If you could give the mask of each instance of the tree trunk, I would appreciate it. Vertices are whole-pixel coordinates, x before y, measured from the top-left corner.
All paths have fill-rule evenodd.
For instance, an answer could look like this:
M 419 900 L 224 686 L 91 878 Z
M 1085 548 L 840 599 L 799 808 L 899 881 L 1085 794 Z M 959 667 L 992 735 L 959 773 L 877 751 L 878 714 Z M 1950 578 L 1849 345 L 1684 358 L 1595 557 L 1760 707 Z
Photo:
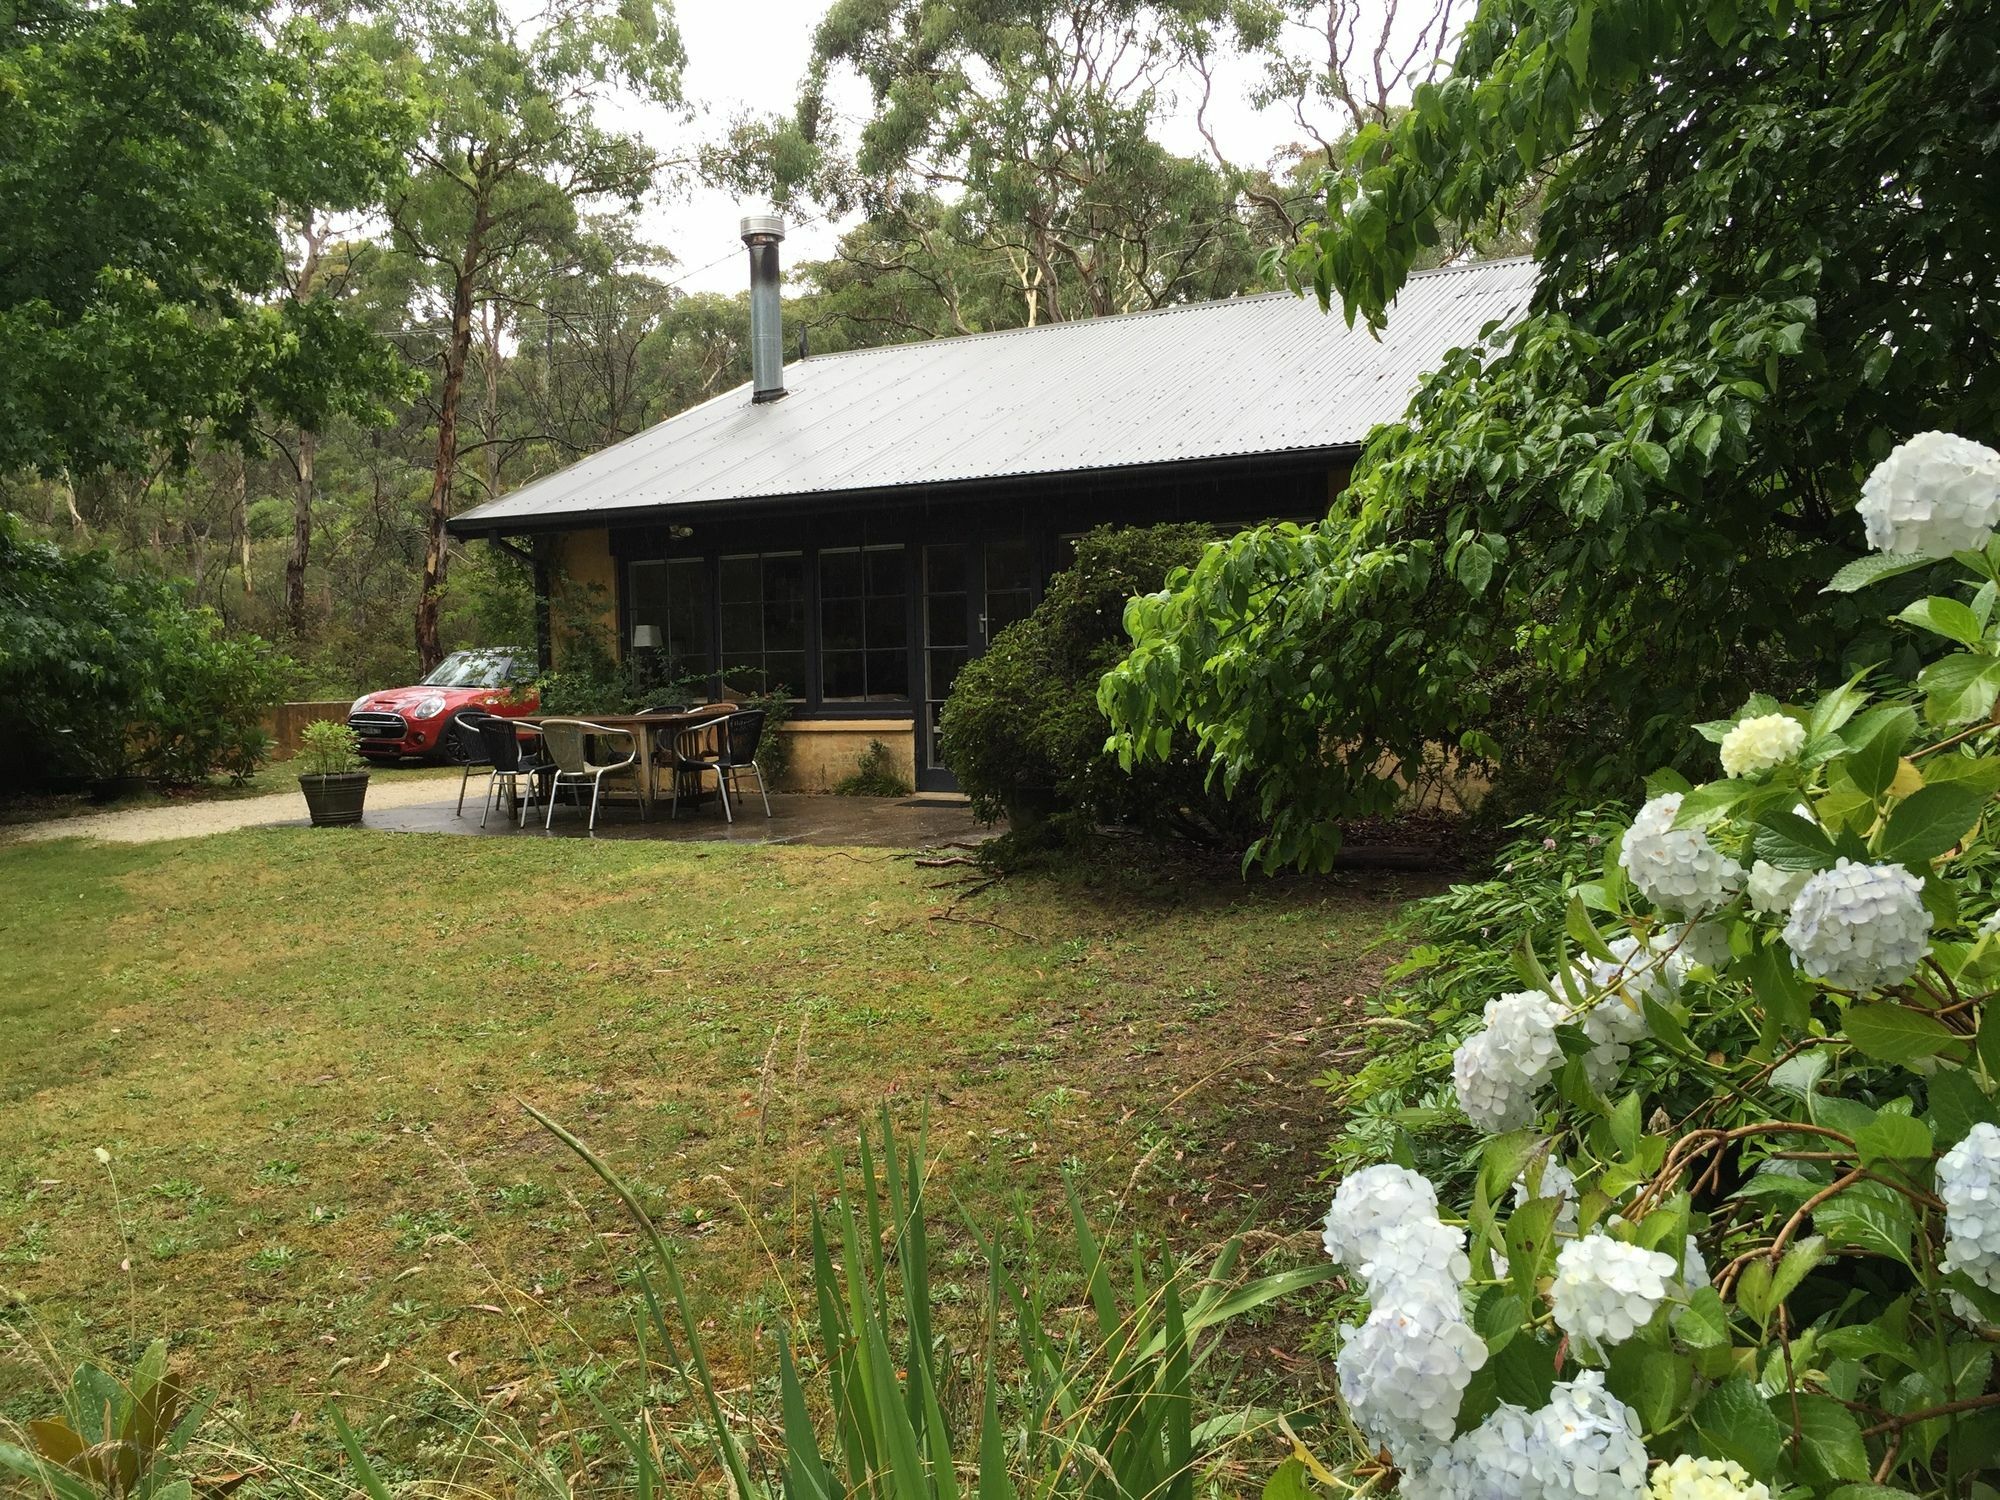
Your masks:
M 472 338 L 472 310 L 485 223 L 483 210 L 474 219 L 464 258 L 457 269 L 453 289 L 451 334 L 445 353 L 433 478 L 428 510 L 422 584 L 415 615 L 415 639 L 421 673 L 427 675 L 443 660 L 440 626 L 441 602 L 447 568 L 445 524 L 450 515 L 458 447 L 459 406 Z
M 254 595 L 251 548 L 247 520 L 247 462 L 239 450 L 234 455 L 230 473 L 232 505 L 232 525 L 242 573 L 243 592 L 246 597 Z
M 308 626 L 305 579 L 309 559 L 312 533 L 312 502 L 317 435 L 302 429 L 299 434 L 295 499 L 293 547 L 286 564 L 286 609 L 290 630 L 295 637 L 303 637 Z
M 316 434 L 302 428 L 299 437 L 293 547 L 286 565 L 286 612 L 290 631 L 295 638 L 303 638 L 308 627 L 305 578 L 310 556 Z M 317 274 L 321 249 L 328 233 L 308 212 L 303 228 L 304 253 L 293 295 L 301 303 L 311 295 Z

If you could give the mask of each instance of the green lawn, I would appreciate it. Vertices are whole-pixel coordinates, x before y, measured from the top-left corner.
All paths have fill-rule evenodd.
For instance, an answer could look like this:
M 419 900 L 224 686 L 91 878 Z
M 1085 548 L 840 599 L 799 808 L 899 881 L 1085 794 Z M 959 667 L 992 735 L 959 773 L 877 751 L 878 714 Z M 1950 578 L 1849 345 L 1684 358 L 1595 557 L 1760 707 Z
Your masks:
M 1376 883 L 1238 884 L 1227 875 L 1011 880 L 964 899 L 954 876 L 881 851 L 451 838 L 346 831 L 272 830 L 154 846 L 0 845 L 0 1003 L 7 1049 L 0 1126 L 0 1306 L 25 1342 L 0 1356 L 0 1415 L 21 1420 L 48 1406 L 28 1349 L 129 1359 L 155 1333 L 171 1337 L 177 1363 L 234 1407 L 255 1447 L 329 1457 L 321 1407 L 336 1398 L 395 1462 L 421 1467 L 454 1403 L 501 1407 L 543 1435 L 572 1419 L 581 1390 L 631 1362 L 632 1244 L 605 1194 L 517 1108 L 532 1100 L 595 1144 L 688 1244 L 688 1274 L 726 1360 L 753 1361 L 780 1310 L 812 1202 L 835 1182 L 831 1161 L 884 1102 L 909 1130 L 926 1118 L 939 1181 L 980 1220 L 998 1224 L 1018 1191 L 1039 1217 L 1059 1205 L 1062 1165 L 1078 1164 L 1097 1218 L 1156 1230 L 1190 1254 L 1245 1226 L 1292 1236 L 1255 1247 L 1281 1264 L 1312 1253 L 1324 1118 L 1311 1088 L 1386 958 L 1374 944 L 1400 893 Z M 945 1272 L 977 1300 L 980 1274 L 968 1235 L 947 1223 Z

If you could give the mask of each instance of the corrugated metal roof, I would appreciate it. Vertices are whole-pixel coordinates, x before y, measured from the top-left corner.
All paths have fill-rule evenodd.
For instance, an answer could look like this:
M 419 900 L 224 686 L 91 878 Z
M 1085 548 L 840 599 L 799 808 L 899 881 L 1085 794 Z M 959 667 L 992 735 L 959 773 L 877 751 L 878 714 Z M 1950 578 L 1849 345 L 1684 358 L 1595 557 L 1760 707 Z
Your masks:
M 1342 447 L 1360 443 L 1374 425 L 1401 416 L 1419 378 L 1451 349 L 1474 342 L 1485 324 L 1519 315 L 1533 287 L 1533 262 L 1509 260 L 1423 273 L 1407 282 L 1379 342 L 1307 300 L 1282 292 L 1067 323 L 815 356 L 786 366 L 787 398 L 753 405 L 747 383 L 454 519 L 454 531 L 478 532 L 557 523 L 568 517 L 757 498 L 868 491 Z

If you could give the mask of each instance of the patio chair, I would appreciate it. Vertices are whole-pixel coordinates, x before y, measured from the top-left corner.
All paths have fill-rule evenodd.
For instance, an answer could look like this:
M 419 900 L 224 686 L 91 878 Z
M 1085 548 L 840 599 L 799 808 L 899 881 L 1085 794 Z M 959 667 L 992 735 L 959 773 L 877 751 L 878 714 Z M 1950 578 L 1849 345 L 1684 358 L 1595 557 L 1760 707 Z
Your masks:
M 724 745 L 721 731 L 727 715 L 721 715 L 684 726 L 668 736 L 662 731 L 662 765 L 670 769 L 672 792 L 671 816 L 677 817 L 680 792 L 684 785 L 698 795 L 703 775 L 715 774 L 726 818 L 731 820 L 724 777 Z
M 771 815 L 765 778 L 756 759 L 767 717 L 765 710 L 747 710 L 730 714 L 723 722 L 721 732 L 722 766 L 731 790 L 741 799 L 739 778 L 747 770 L 756 776 L 767 820 Z
M 451 718 L 447 725 L 444 738 L 448 757 L 462 765 L 463 771 L 455 815 L 462 816 L 466 791 L 471 771 L 478 769 L 491 776 L 493 763 L 476 721 L 483 715 L 476 710 L 462 710 Z M 492 789 L 490 779 L 487 793 L 490 800 Z
M 474 718 L 492 768 L 486 811 L 481 815 L 483 827 L 503 788 L 516 797 L 521 826 L 525 826 L 528 811 L 532 804 L 537 783 L 551 770 L 535 742 L 524 741 L 514 720 L 493 714 L 465 715 Z M 525 798 L 521 794 L 520 782 L 527 782 Z
M 542 738 L 553 769 L 545 817 L 545 828 L 551 827 L 556 798 L 564 784 L 580 789 L 586 782 L 592 787 L 588 828 L 594 832 L 604 777 L 630 770 L 638 792 L 639 762 L 639 742 L 633 731 L 575 719 L 545 719 L 541 721 Z M 622 742 L 626 751 L 622 759 L 599 761 L 591 757 L 604 753 L 604 741 Z M 639 798 L 642 819 L 647 815 L 643 793 Z

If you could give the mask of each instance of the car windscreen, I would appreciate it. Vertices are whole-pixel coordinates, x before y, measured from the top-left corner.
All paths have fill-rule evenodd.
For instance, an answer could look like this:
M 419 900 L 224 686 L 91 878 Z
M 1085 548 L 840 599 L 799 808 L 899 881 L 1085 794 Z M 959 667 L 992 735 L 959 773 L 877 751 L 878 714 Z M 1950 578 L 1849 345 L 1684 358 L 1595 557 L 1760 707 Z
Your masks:
M 495 688 L 507 685 L 512 675 L 513 659 L 512 654 L 486 651 L 466 651 L 452 653 L 422 680 L 422 685 L 464 688 Z

